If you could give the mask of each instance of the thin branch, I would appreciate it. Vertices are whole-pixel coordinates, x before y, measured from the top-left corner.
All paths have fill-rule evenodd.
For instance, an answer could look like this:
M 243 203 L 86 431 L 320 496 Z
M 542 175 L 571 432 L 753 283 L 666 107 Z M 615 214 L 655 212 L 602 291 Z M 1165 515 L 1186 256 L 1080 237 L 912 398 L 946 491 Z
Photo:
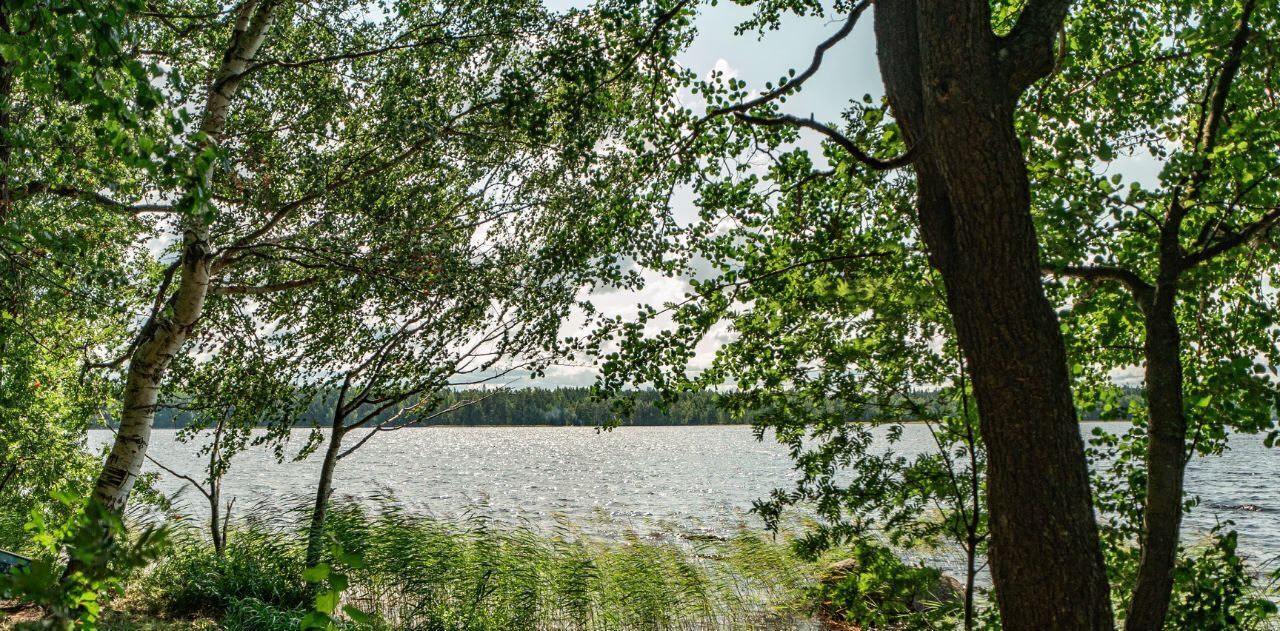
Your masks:
M 854 141 L 838 131 L 812 118 L 802 118 L 787 114 L 768 117 L 755 116 L 737 111 L 734 116 L 739 120 L 752 124 L 764 126 L 790 126 L 810 129 L 819 132 L 848 152 L 855 160 L 868 167 L 878 170 L 890 170 L 911 164 L 919 154 L 924 142 L 918 143 L 899 156 L 887 159 L 873 157 L 858 146 Z
M 1183 51 L 1181 52 L 1164 54 L 1153 57 L 1138 58 L 1122 64 L 1112 67 L 1089 80 L 1071 89 L 1066 95 L 1073 96 L 1083 92 L 1105 79 L 1137 66 L 1147 64 L 1155 64 L 1182 59 L 1192 55 L 1193 51 Z
M 205 490 L 202 484 L 190 476 L 179 473 L 163 464 L 157 460 L 148 453 L 144 453 L 147 460 L 167 473 L 192 484 L 207 499 L 211 499 L 211 493 Z M 104 426 L 116 436 L 117 430 L 111 426 L 109 420 L 100 409 L 99 417 L 102 421 Z
M 318 190 L 285 204 L 275 211 L 266 223 L 244 235 L 223 251 L 214 266 L 215 270 L 225 265 L 230 253 L 251 246 L 255 240 L 269 233 L 295 211 L 337 190 L 354 183 L 363 181 L 386 171 L 403 162 L 426 147 L 428 143 L 439 135 L 452 132 L 456 122 L 478 110 L 498 103 L 498 99 L 490 99 L 473 105 L 452 117 L 439 134 L 425 136 L 391 159 L 349 176 L 336 179 Z
M 210 292 L 216 295 L 258 295 L 278 292 L 313 285 L 319 282 L 320 278 L 314 276 L 306 278 L 266 285 L 256 286 L 234 285 L 224 285 L 211 287 Z
M 1199 141 L 1201 152 L 1206 158 L 1201 170 L 1206 172 L 1208 160 L 1218 142 L 1218 130 L 1221 124 L 1232 86 L 1241 65 L 1244 49 L 1247 45 L 1251 32 L 1249 21 L 1255 6 L 1255 0 L 1245 0 L 1238 26 L 1229 47 L 1229 52 L 1224 62 L 1213 93 L 1209 114 L 1202 126 L 1202 135 Z
M 811 265 L 817 265 L 848 260 L 856 260 L 888 256 L 889 252 L 872 251 L 847 255 L 841 255 L 791 263 L 779 268 L 765 272 L 757 276 L 735 281 L 722 283 L 701 294 L 692 296 L 678 302 L 670 304 L 662 309 L 655 312 L 651 316 L 657 316 L 673 311 L 698 299 L 709 293 L 721 291 L 727 289 L 737 289 L 753 283 L 803 267 Z
M 355 444 L 339 454 L 336 458 L 341 459 L 358 449 L 366 443 L 379 432 L 390 431 L 404 427 L 421 424 L 439 417 L 445 414 L 476 404 L 493 396 L 503 389 L 494 389 L 493 391 L 481 398 L 457 402 L 453 404 L 424 416 L 416 418 L 408 423 L 390 427 L 387 424 L 403 416 L 405 412 L 414 410 L 421 406 L 422 402 L 399 412 L 390 419 L 379 424 L 373 428 Z
M 862 14 L 871 4 L 870 0 L 863 0 L 853 6 L 843 26 L 834 34 L 816 47 L 810 65 L 791 80 L 756 98 L 739 104 L 719 108 L 708 113 L 703 120 L 730 113 L 744 113 L 752 109 L 766 104 L 797 90 L 818 71 L 828 50 L 850 35 Z
M 1186 184 L 1186 194 L 1175 196 L 1167 212 L 1166 231 L 1170 234 L 1169 241 L 1174 241 L 1182 221 L 1186 214 L 1188 201 L 1198 200 L 1201 190 L 1210 177 L 1213 162 L 1212 157 L 1219 140 L 1218 135 L 1232 87 L 1241 65 L 1244 49 L 1247 45 L 1251 31 L 1249 21 L 1255 6 L 1255 0 L 1246 0 L 1236 31 L 1229 46 L 1228 52 L 1213 87 L 1207 98 L 1197 140 L 1197 152 L 1201 157 L 1199 165 L 1183 180 Z
M 918 154 L 920 145 L 910 148 L 903 156 L 887 159 L 875 158 L 859 147 L 853 140 L 831 127 L 818 122 L 811 117 L 807 119 L 785 114 L 766 117 L 749 114 L 752 109 L 763 106 L 797 90 L 820 69 L 827 51 L 851 34 L 860 17 L 871 4 L 871 0 L 863 0 L 853 6 L 843 26 L 834 34 L 816 47 L 810 65 L 793 79 L 753 99 L 736 104 L 718 108 L 710 111 L 695 123 L 695 127 L 719 116 L 733 114 L 736 120 L 746 123 L 764 126 L 788 126 L 806 128 L 821 133 L 844 149 L 859 162 L 868 167 L 879 170 L 889 170 L 904 166 L 912 162 Z
M 1280 207 L 1276 207 L 1265 214 L 1261 218 L 1242 229 L 1212 243 L 1197 252 L 1183 256 L 1181 269 L 1185 270 L 1210 260 L 1246 243 L 1258 235 L 1265 232 L 1280 223 Z
M 96 363 L 85 363 L 82 369 L 82 375 L 91 369 L 104 368 L 113 369 L 118 367 L 126 361 L 150 334 L 163 307 L 166 302 L 166 296 L 174 278 L 175 274 L 181 263 L 181 258 L 174 261 L 165 269 L 161 284 L 157 291 L 150 311 L 147 318 L 139 329 L 138 333 L 122 353 L 114 359 L 106 362 Z
M 1144 309 L 1150 302 L 1154 295 L 1154 287 L 1141 278 L 1137 273 L 1125 268 L 1114 266 L 1066 266 L 1042 265 L 1043 274 L 1059 277 L 1069 277 L 1093 282 L 1108 281 L 1118 282 L 1127 289 Z
M 135 215 L 151 213 L 166 214 L 177 213 L 176 207 L 168 204 L 130 203 L 123 202 L 101 193 L 83 190 L 72 186 L 54 186 L 42 181 L 34 181 L 26 184 L 21 191 L 16 191 L 12 201 L 20 201 L 36 195 L 47 194 L 72 199 L 93 202 L 115 210 Z

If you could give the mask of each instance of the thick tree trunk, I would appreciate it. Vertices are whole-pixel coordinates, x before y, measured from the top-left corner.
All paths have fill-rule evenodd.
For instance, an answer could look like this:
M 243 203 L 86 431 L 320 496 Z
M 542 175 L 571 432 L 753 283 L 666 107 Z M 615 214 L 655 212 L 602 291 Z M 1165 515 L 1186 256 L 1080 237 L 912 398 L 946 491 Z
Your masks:
M 329 441 L 321 467 L 319 479 L 317 485 L 312 517 L 308 533 L 308 541 L 305 559 L 306 566 L 311 567 L 319 562 L 323 551 L 323 538 L 329 500 L 333 490 L 332 483 L 333 475 L 341 449 L 342 440 L 346 432 L 346 428 L 340 420 L 336 420 L 332 426 Z
M 122 402 L 121 420 L 115 443 L 93 490 L 93 499 L 114 511 L 123 511 L 143 464 L 149 442 L 158 394 L 168 365 L 190 336 L 202 312 L 210 281 L 211 253 L 209 228 L 198 212 L 183 221 L 182 255 L 178 286 L 168 305 L 172 315 L 157 317 L 144 333 L 130 360 Z M 241 75 L 256 56 L 270 25 L 276 1 L 245 2 L 240 11 L 231 43 L 210 88 L 200 129 L 214 142 L 222 136 L 231 100 L 239 86 Z M 206 189 L 212 177 L 211 167 L 202 175 Z
M 171 302 L 173 316 L 157 318 L 147 338 L 137 349 L 131 359 L 122 400 L 122 415 L 115 442 L 94 487 L 93 498 L 109 509 L 118 512 L 123 511 L 130 492 L 141 470 L 149 442 L 157 399 L 165 369 L 189 336 L 202 310 L 209 282 L 209 264 L 207 231 L 187 230 L 184 236 L 184 248 L 179 287 Z
M 887 0 L 877 3 L 875 17 L 880 67 L 894 115 L 910 145 L 924 148 L 916 164 L 920 228 L 932 262 L 942 274 L 959 342 L 967 359 L 988 455 L 988 510 L 991 534 L 990 565 L 1004 629 L 1014 631 L 1112 629 L 1108 584 L 1093 510 L 1084 446 L 1075 412 L 1058 320 L 1042 290 L 1037 239 L 1030 212 L 1030 192 L 1022 150 L 1012 122 L 1017 96 L 998 61 L 1001 56 L 985 2 L 943 3 Z
M 1178 260 L 1177 235 L 1167 235 L 1167 254 L 1162 257 L 1162 271 L 1149 307 L 1145 311 L 1145 384 L 1148 401 L 1147 453 L 1146 460 L 1147 479 L 1143 509 L 1143 523 L 1140 537 L 1141 553 L 1137 578 L 1125 621 L 1126 631 L 1158 631 L 1163 628 L 1172 592 L 1181 524 L 1187 431 L 1183 399 L 1180 331 L 1175 316 Z

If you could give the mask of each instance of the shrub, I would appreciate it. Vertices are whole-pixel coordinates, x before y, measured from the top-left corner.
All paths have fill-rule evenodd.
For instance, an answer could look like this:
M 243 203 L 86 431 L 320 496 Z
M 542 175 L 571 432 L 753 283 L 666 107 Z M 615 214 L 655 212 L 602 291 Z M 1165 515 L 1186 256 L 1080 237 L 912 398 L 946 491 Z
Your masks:
M 820 615 L 827 619 L 869 629 L 922 629 L 945 628 L 943 622 L 953 617 L 960 610 L 955 592 L 947 593 L 941 572 L 933 568 L 907 565 L 889 548 L 864 540 L 851 546 L 849 558 L 832 566 L 814 589 L 814 601 L 818 604 Z
M 188 530 L 175 537 L 174 544 L 143 581 L 143 587 L 158 597 L 151 602 L 168 616 L 208 615 L 218 617 L 234 612 L 247 615 L 265 606 L 287 611 L 297 610 L 308 605 L 310 594 L 300 575 L 303 566 L 301 542 L 255 520 L 249 520 L 228 532 L 226 549 L 221 557 L 195 532 Z

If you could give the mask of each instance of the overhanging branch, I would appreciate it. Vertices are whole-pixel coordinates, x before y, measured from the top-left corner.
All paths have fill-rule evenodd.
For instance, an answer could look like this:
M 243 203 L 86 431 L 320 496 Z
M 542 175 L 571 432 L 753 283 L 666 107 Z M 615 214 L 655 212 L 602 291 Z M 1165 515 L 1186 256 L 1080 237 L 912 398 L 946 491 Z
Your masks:
M 1242 229 L 1213 242 L 1197 252 L 1187 254 L 1183 259 L 1182 269 L 1187 269 L 1208 261 L 1244 244 L 1280 223 L 1280 206 L 1264 214 L 1261 218 Z
M 837 130 L 812 118 L 807 119 L 785 114 L 770 116 L 759 116 L 750 114 L 751 110 L 768 104 L 796 91 L 820 69 L 827 51 L 850 35 L 861 16 L 871 4 L 871 0 L 863 0 L 853 6 L 842 27 L 835 33 L 816 47 L 810 65 L 791 80 L 753 99 L 709 111 L 695 126 L 699 126 L 716 117 L 732 114 L 736 120 L 750 124 L 764 126 L 788 126 L 809 129 L 820 133 L 844 149 L 858 162 L 872 169 L 887 170 L 898 168 L 911 163 L 919 152 L 919 144 L 898 157 L 883 159 L 872 156 L 851 139 Z
M 806 119 L 784 114 L 772 117 L 763 117 L 740 113 L 735 113 L 736 118 L 751 124 L 765 126 L 790 126 L 804 128 L 819 132 L 842 148 L 861 164 L 876 170 L 891 170 L 910 164 L 918 156 L 922 143 L 918 143 L 903 154 L 894 158 L 883 159 L 872 156 L 858 146 L 853 140 L 831 127 L 810 118 Z
M 150 213 L 174 213 L 178 211 L 171 205 L 165 204 L 131 203 L 123 202 L 101 193 L 81 189 L 71 186 L 53 186 L 46 182 L 36 181 L 27 183 L 20 191 L 15 191 L 11 201 L 21 201 L 36 195 L 45 194 L 71 199 L 86 201 L 105 206 L 113 210 L 135 215 Z
M 319 277 L 310 277 L 284 282 L 258 286 L 234 285 L 213 286 L 210 291 L 216 295 L 258 295 L 278 292 L 313 285 L 320 281 Z
M 791 80 L 756 98 L 739 104 L 719 108 L 708 113 L 706 119 L 730 113 L 744 113 L 752 109 L 766 104 L 797 90 L 818 71 L 828 50 L 850 35 L 862 14 L 870 5 L 870 0 L 862 0 L 853 7 L 843 26 L 834 34 L 816 47 L 810 65 Z
M 1116 282 L 1122 285 L 1135 299 L 1144 311 L 1154 297 L 1154 287 L 1141 278 L 1137 273 L 1131 270 L 1117 266 L 1081 266 L 1059 265 L 1042 265 L 1042 273 L 1056 277 L 1069 277 L 1094 282 Z

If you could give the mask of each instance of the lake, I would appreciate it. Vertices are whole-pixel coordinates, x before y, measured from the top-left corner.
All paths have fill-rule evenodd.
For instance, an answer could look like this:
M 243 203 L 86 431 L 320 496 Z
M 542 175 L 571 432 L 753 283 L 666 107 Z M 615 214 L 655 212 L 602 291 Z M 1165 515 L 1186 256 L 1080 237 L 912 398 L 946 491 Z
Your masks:
M 752 501 L 779 487 L 789 487 L 794 476 L 785 450 L 770 439 L 759 443 L 748 426 L 698 426 L 690 427 L 622 427 L 606 433 L 579 427 L 439 427 L 407 428 L 379 435 L 337 465 L 334 494 L 367 500 L 389 495 L 410 509 L 450 519 L 481 512 L 497 519 L 550 524 L 559 514 L 593 534 L 612 536 L 626 529 L 643 534 L 722 534 L 745 524 L 759 527 L 760 521 L 749 513 Z M 1188 469 L 1188 492 L 1204 500 L 1185 520 L 1186 535 L 1192 540 L 1221 520 L 1233 520 L 1239 533 L 1241 551 L 1258 563 L 1276 563 L 1280 544 L 1280 451 L 1263 447 L 1261 435 L 1233 438 L 1231 450 L 1221 457 L 1194 460 Z M 279 463 L 267 448 L 255 448 L 237 456 L 224 482 L 224 499 L 235 497 L 240 508 L 263 502 L 292 506 L 312 495 L 321 453 L 314 453 L 304 461 Z M 173 470 L 201 479 L 205 459 L 195 455 L 200 445 L 178 443 L 175 430 L 155 430 L 149 455 Z M 204 498 L 174 476 L 162 472 L 158 487 L 167 494 L 180 493 L 184 510 L 197 519 L 208 515 Z M 925 425 L 907 425 L 896 450 L 909 454 L 933 447 Z M 294 430 L 285 453 L 292 455 L 305 443 L 309 430 Z M 93 448 L 111 440 L 109 430 L 92 430 L 89 437 Z M 946 567 L 959 559 L 942 558 L 937 560 Z M 356 431 L 346 442 L 352 445 L 362 434 Z M 1125 425 L 1099 425 L 1118 432 Z M 146 471 L 159 470 L 149 462 Z

